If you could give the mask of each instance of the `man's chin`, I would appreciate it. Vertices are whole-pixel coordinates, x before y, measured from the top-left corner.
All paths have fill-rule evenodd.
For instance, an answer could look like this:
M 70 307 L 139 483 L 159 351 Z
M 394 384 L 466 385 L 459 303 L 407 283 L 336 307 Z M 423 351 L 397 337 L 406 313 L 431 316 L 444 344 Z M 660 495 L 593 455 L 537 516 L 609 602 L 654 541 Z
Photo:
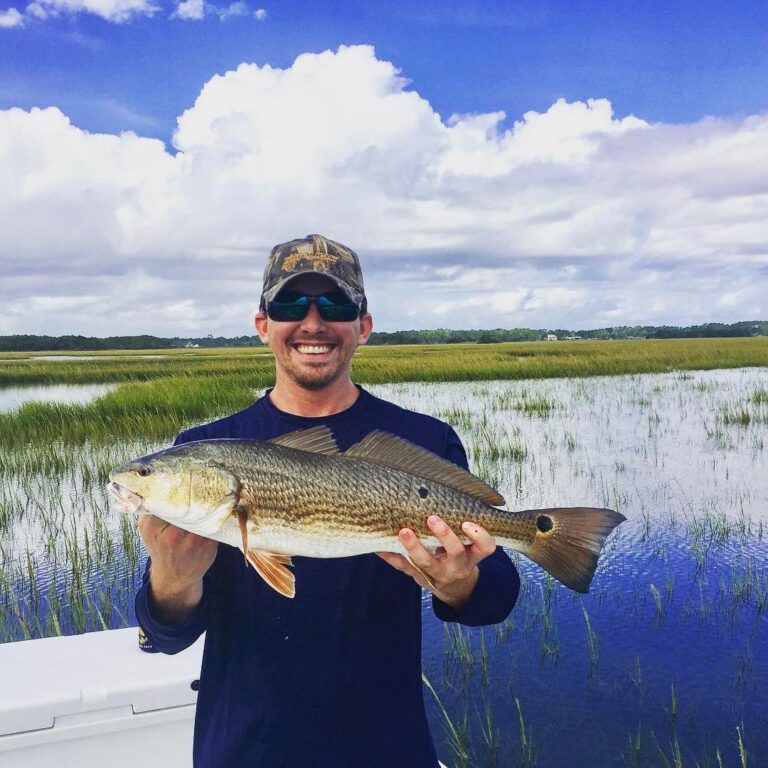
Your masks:
M 340 371 L 317 370 L 313 372 L 301 371 L 297 372 L 294 378 L 297 384 L 306 389 L 313 390 L 320 390 L 334 382 L 339 376 Z

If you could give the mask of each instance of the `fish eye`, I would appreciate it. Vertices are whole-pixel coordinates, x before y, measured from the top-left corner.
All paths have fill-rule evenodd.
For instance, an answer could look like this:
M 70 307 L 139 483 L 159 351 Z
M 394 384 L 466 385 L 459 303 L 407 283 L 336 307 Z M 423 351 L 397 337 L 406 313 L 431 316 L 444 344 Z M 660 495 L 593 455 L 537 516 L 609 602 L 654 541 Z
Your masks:
M 142 477 L 146 477 L 151 474 L 151 471 L 149 467 L 143 466 L 137 470 L 138 475 Z

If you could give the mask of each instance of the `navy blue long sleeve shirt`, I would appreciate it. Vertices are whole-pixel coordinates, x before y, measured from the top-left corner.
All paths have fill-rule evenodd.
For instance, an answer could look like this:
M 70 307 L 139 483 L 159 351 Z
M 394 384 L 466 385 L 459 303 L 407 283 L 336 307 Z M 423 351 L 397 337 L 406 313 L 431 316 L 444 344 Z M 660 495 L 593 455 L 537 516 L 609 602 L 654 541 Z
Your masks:
M 172 654 L 185 649 L 206 631 L 194 734 L 194 765 L 198 768 L 379 768 L 436 768 L 437 758 L 427 725 L 421 681 L 421 590 L 410 577 L 393 568 L 375 554 L 333 559 L 293 557 L 296 586 L 296 598 L 286 599 L 267 585 L 244 561 L 241 551 L 223 544 L 203 581 L 203 597 L 194 614 L 184 623 L 168 625 L 156 621 L 149 608 L 149 561 L 135 603 L 137 619 L 155 650 Z M 375 397 L 361 388 L 357 402 L 341 413 L 317 418 L 296 416 L 277 410 L 267 395 L 237 414 L 179 434 L 176 443 L 217 438 L 270 439 L 298 429 L 327 424 L 342 452 L 376 428 L 398 435 L 466 468 L 467 460 L 461 441 L 450 426 L 434 418 L 407 410 Z M 510 559 L 500 548 L 479 564 L 480 578 L 467 604 L 458 612 L 432 596 L 433 610 L 439 619 L 474 626 L 500 622 L 508 615 L 518 597 L 519 577 Z

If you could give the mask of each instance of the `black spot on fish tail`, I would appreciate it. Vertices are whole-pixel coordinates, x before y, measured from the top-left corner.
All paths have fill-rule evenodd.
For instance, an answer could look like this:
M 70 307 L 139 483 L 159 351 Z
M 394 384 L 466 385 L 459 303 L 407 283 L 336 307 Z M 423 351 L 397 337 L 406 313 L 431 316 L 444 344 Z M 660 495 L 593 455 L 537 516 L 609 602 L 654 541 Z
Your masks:
M 546 533 L 553 529 L 553 523 L 552 519 L 548 516 L 544 515 L 540 515 L 536 520 L 536 524 L 538 531 L 542 533 Z

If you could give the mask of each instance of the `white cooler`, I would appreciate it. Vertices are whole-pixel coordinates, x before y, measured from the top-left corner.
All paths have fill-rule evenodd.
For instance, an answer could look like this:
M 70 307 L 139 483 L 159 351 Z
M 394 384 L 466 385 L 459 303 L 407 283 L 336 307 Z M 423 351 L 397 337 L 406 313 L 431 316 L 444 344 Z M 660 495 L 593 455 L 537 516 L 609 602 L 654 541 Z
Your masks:
M 0 767 L 5 768 L 132 768 L 142 765 L 161 765 L 165 768 L 189 768 L 192 763 L 192 733 L 203 644 L 202 637 L 190 648 L 174 656 L 145 653 L 138 648 L 137 627 L 79 635 L 0 644 Z

